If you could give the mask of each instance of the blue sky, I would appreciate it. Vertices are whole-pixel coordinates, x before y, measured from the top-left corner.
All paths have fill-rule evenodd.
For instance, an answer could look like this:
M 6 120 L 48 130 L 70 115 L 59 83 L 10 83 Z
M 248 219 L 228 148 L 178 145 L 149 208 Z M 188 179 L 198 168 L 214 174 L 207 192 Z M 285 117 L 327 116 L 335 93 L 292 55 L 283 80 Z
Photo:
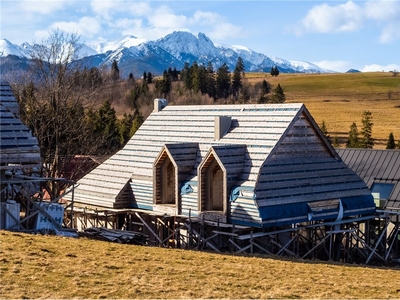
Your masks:
M 290 60 L 300 60 L 315 63 L 321 67 L 341 72 L 352 68 L 364 71 L 400 70 L 400 0 L 344 1 L 303 1 L 299 0 L 283 1 L 174 1 L 72 0 L 29 1 L 1 0 L 1 17 L 0 38 L 5 38 L 16 44 L 38 42 L 44 39 L 49 32 L 57 28 L 78 33 L 82 40 L 90 43 L 121 39 L 125 35 L 133 35 L 141 39 L 154 40 L 162 37 L 174 31 L 188 31 L 196 35 L 199 31 L 205 33 L 214 43 L 232 45 L 243 45 L 257 52 Z

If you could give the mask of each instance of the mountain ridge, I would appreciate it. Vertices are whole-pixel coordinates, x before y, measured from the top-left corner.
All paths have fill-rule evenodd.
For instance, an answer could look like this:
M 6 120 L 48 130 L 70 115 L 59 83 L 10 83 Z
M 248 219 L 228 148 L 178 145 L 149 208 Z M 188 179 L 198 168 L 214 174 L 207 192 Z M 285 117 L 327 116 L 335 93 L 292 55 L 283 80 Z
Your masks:
M 308 62 L 297 60 L 288 60 L 256 52 L 245 46 L 237 45 L 222 45 L 213 43 L 211 39 L 201 32 L 196 36 L 191 33 L 182 31 L 175 31 L 155 41 L 145 41 L 132 35 L 126 36 L 119 40 L 103 42 L 96 44 L 83 44 L 79 53 L 80 57 L 79 62 L 85 67 L 92 67 L 109 68 L 114 59 L 119 63 L 121 77 L 126 77 L 131 73 L 136 77 L 141 75 L 145 72 L 151 72 L 155 75 L 161 75 L 168 67 L 182 69 L 185 63 L 193 64 L 195 62 L 199 64 L 206 65 L 211 62 L 215 71 L 225 62 L 231 71 L 235 68 L 238 58 L 242 58 L 246 72 L 270 72 L 271 67 L 276 66 L 282 73 L 332 73 L 336 71 L 327 70 Z M 31 45 L 24 43 L 20 46 L 15 44 L 3 38 L 0 42 L 0 59 L 10 55 L 29 60 L 28 52 Z

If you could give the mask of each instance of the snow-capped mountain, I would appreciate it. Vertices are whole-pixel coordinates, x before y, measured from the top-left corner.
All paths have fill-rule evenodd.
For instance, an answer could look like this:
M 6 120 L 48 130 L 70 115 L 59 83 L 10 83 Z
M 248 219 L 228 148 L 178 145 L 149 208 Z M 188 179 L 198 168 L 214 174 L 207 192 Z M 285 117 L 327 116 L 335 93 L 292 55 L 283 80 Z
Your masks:
M 27 52 L 24 50 L 30 46 L 26 43 L 25 43 L 20 46 L 11 43 L 9 40 L 5 39 L 1 39 L 0 42 L 0 57 L 5 57 L 9 55 L 14 55 L 23 58 L 28 56 Z
M 140 76 L 145 72 L 151 72 L 155 75 L 160 74 L 170 67 L 178 70 L 182 69 L 185 63 L 192 64 L 196 62 L 205 66 L 211 62 L 215 71 L 225 62 L 230 70 L 234 69 L 239 57 L 243 60 L 246 72 L 269 72 L 272 66 L 277 66 L 282 73 L 327 73 L 332 71 L 321 68 L 314 64 L 302 61 L 292 61 L 270 56 L 253 51 L 245 46 L 235 45 L 231 46 L 215 44 L 205 34 L 200 33 L 196 36 L 188 32 L 174 32 L 154 41 L 147 41 L 131 36 L 126 36 L 122 40 L 102 42 L 95 44 L 88 44 L 83 46 L 79 53 L 81 66 L 90 67 L 109 67 L 113 60 L 117 60 L 120 70 L 120 74 L 126 78 L 131 72 L 135 77 Z M 4 38 L 0 43 L 0 58 L 12 55 L 28 59 L 27 51 L 31 46 L 26 43 L 20 46 L 13 44 Z
M 139 39 L 136 37 L 132 35 L 128 35 L 121 40 L 110 41 L 106 41 L 98 43 L 89 43 L 88 46 L 97 52 L 96 53 L 96 54 L 105 53 L 109 51 L 114 51 L 118 49 L 135 47 L 141 44 L 146 42 L 146 40 L 144 39 Z

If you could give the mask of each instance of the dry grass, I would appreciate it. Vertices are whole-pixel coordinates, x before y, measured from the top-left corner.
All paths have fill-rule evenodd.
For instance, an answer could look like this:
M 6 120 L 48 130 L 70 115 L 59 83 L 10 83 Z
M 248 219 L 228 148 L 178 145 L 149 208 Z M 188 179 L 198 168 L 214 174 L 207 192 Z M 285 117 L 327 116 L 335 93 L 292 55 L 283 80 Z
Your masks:
M 395 77 L 390 73 L 372 72 L 370 73 L 346 73 L 324 74 L 281 74 L 277 77 L 273 77 L 266 73 L 247 73 L 244 80 L 252 85 L 265 79 L 274 87 L 279 83 L 284 90 L 286 97 L 286 103 L 300 102 L 305 104 L 315 120 L 320 126 L 324 120 L 331 138 L 337 137 L 342 147 L 347 140 L 351 124 L 355 121 L 360 131 L 362 126 L 361 121 L 362 113 L 367 110 L 372 112 L 373 121 L 372 136 L 375 140 L 375 148 L 385 148 L 389 133 L 393 133 L 396 141 L 400 139 L 400 76 Z M 117 86 L 106 86 L 101 88 L 98 94 L 89 96 L 92 102 L 102 99 L 97 105 L 101 104 L 104 99 L 109 99 L 116 111 L 118 116 L 122 117 L 124 113 L 133 113 L 126 101 L 130 93 L 132 86 L 126 82 L 122 82 Z M 205 104 L 211 104 L 211 99 L 200 95 L 191 95 L 183 96 L 171 95 L 170 105 Z M 141 114 L 146 118 L 152 111 L 153 96 L 151 92 L 149 98 L 140 105 Z M 182 82 L 177 82 L 173 84 L 176 90 L 182 90 Z M 154 93 L 154 85 L 149 85 L 150 91 Z
M 276 77 L 258 73 L 247 74 L 247 80 L 251 83 L 258 82 L 265 79 L 273 85 L 280 83 L 284 90 L 287 99 L 286 103 L 300 102 L 304 103 L 317 123 L 321 125 L 324 120 L 332 138 L 336 136 L 343 144 L 347 139 L 351 124 L 355 121 L 360 131 L 362 126 L 361 120 L 363 112 L 367 110 L 372 112 L 373 122 L 373 129 L 372 134 L 376 144 L 375 148 L 384 148 L 390 132 L 394 134 L 396 140 L 400 140 L 400 77 L 395 77 L 390 73 L 376 72 L 378 73 L 356 73 L 334 74 L 282 74 Z
M 240 299 L 265 298 L 400 298 L 400 269 L 379 268 L 312 262 L 288 261 L 269 258 L 223 255 L 194 251 L 116 244 L 85 239 L 78 239 L 24 234 L 0 231 L 1 246 L 0 255 L 1 284 L 0 289 L 1 298 L 154 298 L 184 299 L 191 298 L 235 298 Z

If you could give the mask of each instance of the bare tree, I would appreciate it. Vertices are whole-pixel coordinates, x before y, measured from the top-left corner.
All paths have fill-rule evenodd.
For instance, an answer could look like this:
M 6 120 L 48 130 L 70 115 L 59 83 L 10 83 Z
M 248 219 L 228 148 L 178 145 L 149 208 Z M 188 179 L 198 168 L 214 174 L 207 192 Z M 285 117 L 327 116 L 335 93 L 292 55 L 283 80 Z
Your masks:
M 53 178 L 62 178 L 65 166 L 76 154 L 80 154 L 85 150 L 80 141 L 84 140 L 86 134 L 84 109 L 80 100 L 84 83 L 75 79 L 79 66 L 75 63 L 81 46 L 78 35 L 55 30 L 49 33 L 48 37 L 39 44 L 35 44 L 30 51 L 31 61 L 30 76 L 29 80 L 21 83 L 17 89 L 17 96 L 19 100 L 21 109 L 21 118 L 32 130 L 39 142 L 45 176 Z M 46 187 L 53 197 L 57 196 L 64 187 L 56 184 L 52 181 L 53 186 Z

